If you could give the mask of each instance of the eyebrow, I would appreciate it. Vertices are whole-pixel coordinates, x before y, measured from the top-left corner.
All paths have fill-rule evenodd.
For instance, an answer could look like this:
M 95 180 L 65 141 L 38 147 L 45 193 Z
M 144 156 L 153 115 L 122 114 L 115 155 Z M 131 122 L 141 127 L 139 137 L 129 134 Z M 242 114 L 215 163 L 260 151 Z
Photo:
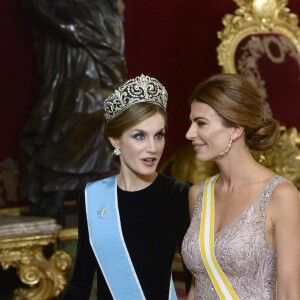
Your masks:
M 204 117 L 196 117 L 190 120 L 196 122 L 200 120 L 208 121 L 208 119 Z
M 142 129 L 133 129 L 132 132 L 135 133 L 133 132 L 140 133 L 146 133 L 146 131 Z M 160 132 L 165 131 L 165 128 L 164 127 L 156 131 L 156 133 Z

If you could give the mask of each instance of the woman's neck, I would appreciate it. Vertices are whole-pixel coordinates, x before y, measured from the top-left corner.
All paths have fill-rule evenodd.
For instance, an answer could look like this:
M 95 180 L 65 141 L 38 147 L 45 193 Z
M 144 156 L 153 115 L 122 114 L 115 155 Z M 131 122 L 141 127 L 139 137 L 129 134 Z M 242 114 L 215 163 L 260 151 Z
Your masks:
M 149 186 L 156 178 L 158 174 L 157 172 L 153 173 L 154 174 L 144 176 L 135 174 L 125 174 L 121 171 L 117 176 L 117 184 L 119 188 L 125 191 L 136 191 L 141 190 Z
M 250 153 L 250 156 L 246 155 L 239 158 L 238 160 L 220 163 L 218 165 L 220 172 L 220 176 L 218 180 L 219 184 L 226 188 L 228 190 L 234 190 L 235 188 L 267 180 L 276 174 L 272 171 L 267 169 L 254 160 Z

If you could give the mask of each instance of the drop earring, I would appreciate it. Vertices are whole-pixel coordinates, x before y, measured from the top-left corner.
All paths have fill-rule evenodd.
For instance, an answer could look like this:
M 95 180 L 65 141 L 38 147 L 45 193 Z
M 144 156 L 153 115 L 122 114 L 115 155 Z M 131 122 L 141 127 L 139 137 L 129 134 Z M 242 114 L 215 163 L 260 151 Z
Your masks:
M 227 153 L 230 149 L 233 141 L 232 137 L 231 135 L 229 143 L 226 149 L 224 149 L 226 150 L 220 153 L 219 154 L 219 155 L 223 155 Z

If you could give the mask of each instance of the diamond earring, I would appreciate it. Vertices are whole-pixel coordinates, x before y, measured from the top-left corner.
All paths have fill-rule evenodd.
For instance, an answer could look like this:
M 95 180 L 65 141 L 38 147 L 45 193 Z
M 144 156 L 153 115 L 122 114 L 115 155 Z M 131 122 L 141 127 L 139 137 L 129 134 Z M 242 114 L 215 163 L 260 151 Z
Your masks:
M 121 150 L 117 148 L 116 147 L 113 151 L 113 152 L 116 156 L 120 156 L 121 152 Z

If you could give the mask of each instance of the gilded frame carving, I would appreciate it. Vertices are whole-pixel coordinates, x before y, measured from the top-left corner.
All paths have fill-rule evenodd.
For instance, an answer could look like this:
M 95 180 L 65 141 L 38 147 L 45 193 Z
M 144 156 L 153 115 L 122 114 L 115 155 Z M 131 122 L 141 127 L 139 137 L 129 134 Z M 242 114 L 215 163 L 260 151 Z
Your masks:
M 239 73 L 236 64 L 235 55 L 239 44 L 248 36 L 273 33 L 281 35 L 287 38 L 295 48 L 300 55 L 300 32 L 298 16 L 290 11 L 286 6 L 289 0 L 233 0 L 239 6 L 233 14 L 227 14 L 223 17 L 222 22 L 224 26 L 223 30 L 218 32 L 218 37 L 221 41 L 217 48 L 218 61 L 223 73 Z M 296 128 L 288 128 L 282 127 L 279 141 L 273 148 L 267 151 L 254 151 L 253 156 L 259 162 L 294 183 L 300 193 L 300 152 L 299 148 L 300 144 L 300 134 Z M 255 72 L 253 79 L 260 89 L 266 101 L 263 83 L 260 79 L 259 75 Z M 269 104 L 265 101 L 267 108 Z
M 43 251 L 44 247 L 50 244 L 55 244 L 57 239 L 58 231 L 45 234 L 1 237 L 0 240 L 0 265 L 4 271 L 10 267 L 14 267 L 17 271 L 19 278 L 29 288 L 17 288 L 14 292 L 12 300 L 18 300 L 29 299 L 33 300 L 48 299 L 53 299 L 62 293 L 66 284 L 67 284 L 66 273 L 71 264 L 71 256 L 65 252 L 60 250 L 55 250 L 51 257 L 48 259 L 44 256 Z
M 288 0 L 234 0 L 239 7 L 234 14 L 227 14 L 223 17 L 222 22 L 224 26 L 223 30 L 218 32 L 218 37 L 221 41 L 217 48 L 218 62 L 224 73 L 237 73 L 235 62 L 235 51 L 240 42 L 246 37 L 250 35 L 264 33 L 277 33 L 285 36 L 293 43 L 299 53 L 300 53 L 300 29 L 298 26 L 299 21 L 297 15 L 290 12 L 290 9 L 286 7 Z

